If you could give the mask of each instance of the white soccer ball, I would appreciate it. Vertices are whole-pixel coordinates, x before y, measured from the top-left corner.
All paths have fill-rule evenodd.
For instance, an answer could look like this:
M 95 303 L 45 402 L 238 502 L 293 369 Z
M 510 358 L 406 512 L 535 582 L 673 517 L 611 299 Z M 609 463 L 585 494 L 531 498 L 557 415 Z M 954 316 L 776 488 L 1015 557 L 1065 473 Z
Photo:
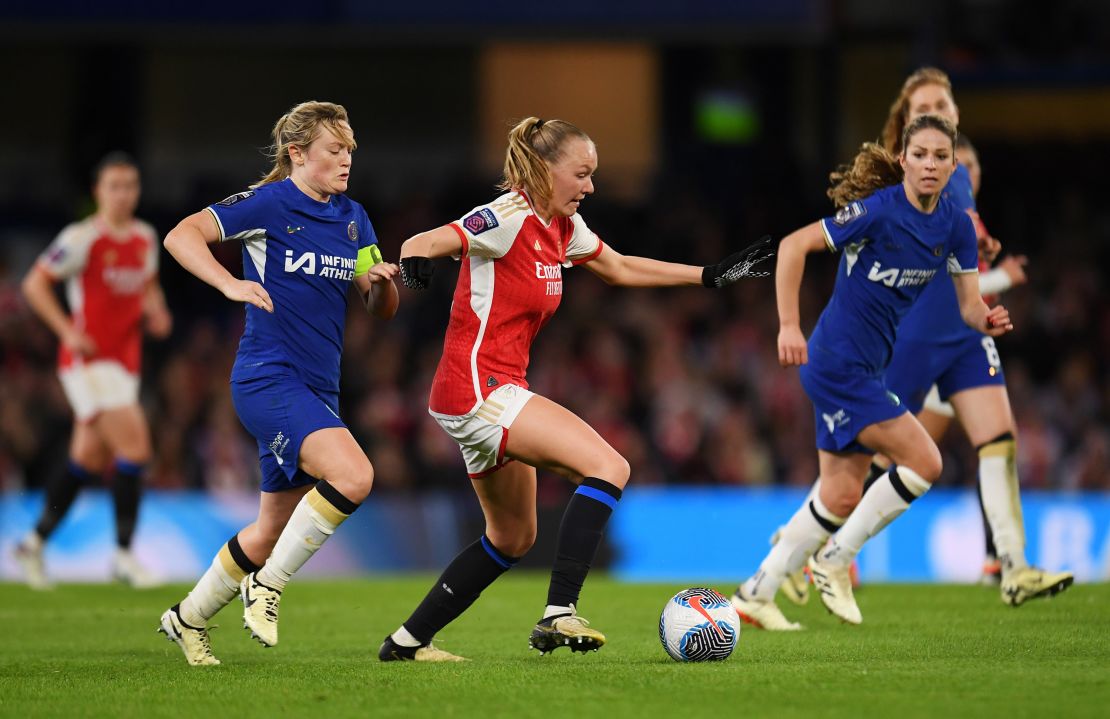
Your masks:
M 727 659 L 733 651 L 739 638 L 741 621 L 728 599 L 713 589 L 703 588 L 690 588 L 677 593 L 664 606 L 659 622 L 659 632 L 660 640 L 668 654 L 676 661 L 715 661 Z

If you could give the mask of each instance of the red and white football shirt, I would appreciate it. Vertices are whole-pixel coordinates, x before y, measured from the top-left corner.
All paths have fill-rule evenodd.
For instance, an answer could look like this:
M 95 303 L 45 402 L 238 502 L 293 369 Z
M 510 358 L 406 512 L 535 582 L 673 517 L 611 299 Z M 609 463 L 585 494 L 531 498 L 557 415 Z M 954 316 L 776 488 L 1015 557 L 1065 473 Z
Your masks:
M 557 309 L 562 295 L 562 268 L 592 260 L 600 254 L 604 245 L 577 213 L 571 217 L 555 217 L 546 226 L 534 212 L 526 194 L 514 191 L 474 210 L 450 225 L 462 239 L 462 262 L 444 343 L 444 350 L 432 386 L 429 407 L 433 413 L 452 416 L 471 414 L 496 387 L 508 383 L 527 388 L 526 374 L 531 343 L 540 329 Z
M 96 351 L 92 356 L 76 357 L 63 345 L 59 350 L 59 368 L 64 369 L 76 363 L 112 359 L 133 373 L 139 373 L 141 356 L 141 324 L 143 299 L 148 283 L 157 274 L 158 244 L 153 227 L 136 219 L 125 232 L 114 231 L 95 215 L 66 227 L 39 259 L 38 265 L 56 280 L 65 280 L 67 298 L 73 322 L 95 341 Z

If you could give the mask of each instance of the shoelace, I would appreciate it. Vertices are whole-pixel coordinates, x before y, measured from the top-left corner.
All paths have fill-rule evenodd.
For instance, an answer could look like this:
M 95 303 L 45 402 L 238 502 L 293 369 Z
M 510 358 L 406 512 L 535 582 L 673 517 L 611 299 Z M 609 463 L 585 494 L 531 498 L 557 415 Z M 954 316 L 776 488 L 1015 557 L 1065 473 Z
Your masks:
M 558 628 L 554 626 L 557 624 L 576 623 L 583 627 L 589 627 L 589 621 L 577 615 L 566 615 L 568 616 L 558 617 L 552 621 L 553 628 Z
M 269 619 L 276 622 L 278 618 L 279 595 L 275 593 L 268 593 L 262 597 L 265 604 L 264 612 Z
M 216 626 L 212 626 L 203 629 L 197 630 L 198 637 L 198 641 L 205 656 L 213 656 L 210 645 L 209 631 L 216 628 Z

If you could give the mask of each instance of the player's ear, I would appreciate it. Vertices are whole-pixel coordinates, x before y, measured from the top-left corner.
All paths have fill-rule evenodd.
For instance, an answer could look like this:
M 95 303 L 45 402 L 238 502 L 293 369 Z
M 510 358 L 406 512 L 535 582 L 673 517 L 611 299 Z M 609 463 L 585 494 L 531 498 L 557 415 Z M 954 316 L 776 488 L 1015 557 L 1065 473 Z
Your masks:
M 303 164 L 305 159 L 305 154 L 299 146 L 290 144 L 288 151 L 291 163 L 295 166 Z

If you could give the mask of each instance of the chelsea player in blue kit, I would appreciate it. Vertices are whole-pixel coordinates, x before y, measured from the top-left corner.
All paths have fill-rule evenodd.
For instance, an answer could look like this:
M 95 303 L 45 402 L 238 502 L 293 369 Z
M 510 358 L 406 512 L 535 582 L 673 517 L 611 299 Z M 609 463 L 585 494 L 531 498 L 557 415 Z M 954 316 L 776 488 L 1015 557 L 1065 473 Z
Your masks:
M 219 665 L 210 648 L 206 622 L 239 592 L 243 600 L 245 626 L 264 646 L 276 645 L 279 600 L 286 583 L 369 494 L 374 474 L 371 464 L 338 415 L 338 385 L 348 291 L 353 281 L 371 315 L 387 320 L 395 314 L 399 298 L 393 281 L 398 266 L 382 261 L 374 231 L 362 206 L 345 197 L 355 143 L 345 108 L 331 103 L 306 101 L 279 119 L 273 130 L 274 169 L 256 185 L 186 218 L 165 238 L 165 246 L 181 265 L 234 301 L 246 303 L 246 324 L 231 376 L 232 395 L 239 418 L 258 442 L 262 479 L 259 518 L 228 541 L 188 596 L 163 614 L 159 630 L 178 643 L 190 665 Z M 235 279 L 211 254 L 209 242 L 241 240 L 245 279 Z
M 1025 554 L 1025 538 L 1016 465 L 1016 427 L 1008 398 L 1000 357 L 993 338 L 966 326 L 959 319 L 955 295 L 947 283 L 932 281 L 925 289 L 920 300 L 901 322 L 891 363 L 885 376 L 888 387 L 902 399 L 908 410 L 918 415 L 935 440 L 940 438 L 945 427 L 925 401 L 933 385 L 940 400 L 950 402 L 959 423 L 979 454 L 979 491 L 989 536 L 993 536 L 1001 571 L 1001 600 L 1014 607 L 1029 599 L 1054 595 L 1070 586 L 1074 578 L 1069 572 L 1048 572 L 1029 566 Z M 882 136 L 887 149 L 896 154 L 901 127 L 924 114 L 936 114 L 957 125 L 959 117 L 949 78 L 942 70 L 926 67 L 914 72 L 905 82 L 898 99 L 893 104 Z M 974 188 L 968 166 L 960 164 L 944 192 L 958 208 L 977 218 Z M 992 260 L 998 245 L 978 222 L 981 247 L 986 247 Z M 980 288 L 985 294 L 1006 289 L 1009 284 L 986 285 L 986 275 Z
M 797 630 L 801 626 L 784 618 L 773 597 L 787 574 L 800 568 L 808 557 L 819 589 L 825 562 L 844 567 L 829 578 L 839 584 L 831 589 L 852 601 L 848 567 L 862 544 L 901 514 L 941 473 L 941 456 L 928 434 L 884 384 L 883 373 L 891 358 L 898 324 L 934 275 L 948 271 L 955 286 L 965 323 L 995 337 L 1013 328 L 1004 307 L 988 308 L 978 293 L 976 237 L 971 219 L 940 194 L 955 168 L 955 129 L 947 120 L 927 114 L 908 124 L 903 135 L 903 152 L 896 158 L 877 145 L 865 144 L 849 170 L 834 175 L 830 196 L 840 209 L 836 215 L 793 232 L 780 243 L 776 275 L 776 292 L 780 323 L 778 346 L 780 365 L 800 367 L 801 383 L 814 405 L 820 473 L 819 488 L 783 527 L 778 540 L 755 574 L 739 586 L 731 601 L 743 619 L 771 630 Z M 801 331 L 798 296 L 807 253 L 843 250 L 834 292 L 808 342 Z M 875 450 L 893 458 L 896 463 L 861 500 L 862 485 Z M 811 556 L 836 531 L 839 543 L 816 565 Z M 858 610 L 847 621 L 861 622 Z

